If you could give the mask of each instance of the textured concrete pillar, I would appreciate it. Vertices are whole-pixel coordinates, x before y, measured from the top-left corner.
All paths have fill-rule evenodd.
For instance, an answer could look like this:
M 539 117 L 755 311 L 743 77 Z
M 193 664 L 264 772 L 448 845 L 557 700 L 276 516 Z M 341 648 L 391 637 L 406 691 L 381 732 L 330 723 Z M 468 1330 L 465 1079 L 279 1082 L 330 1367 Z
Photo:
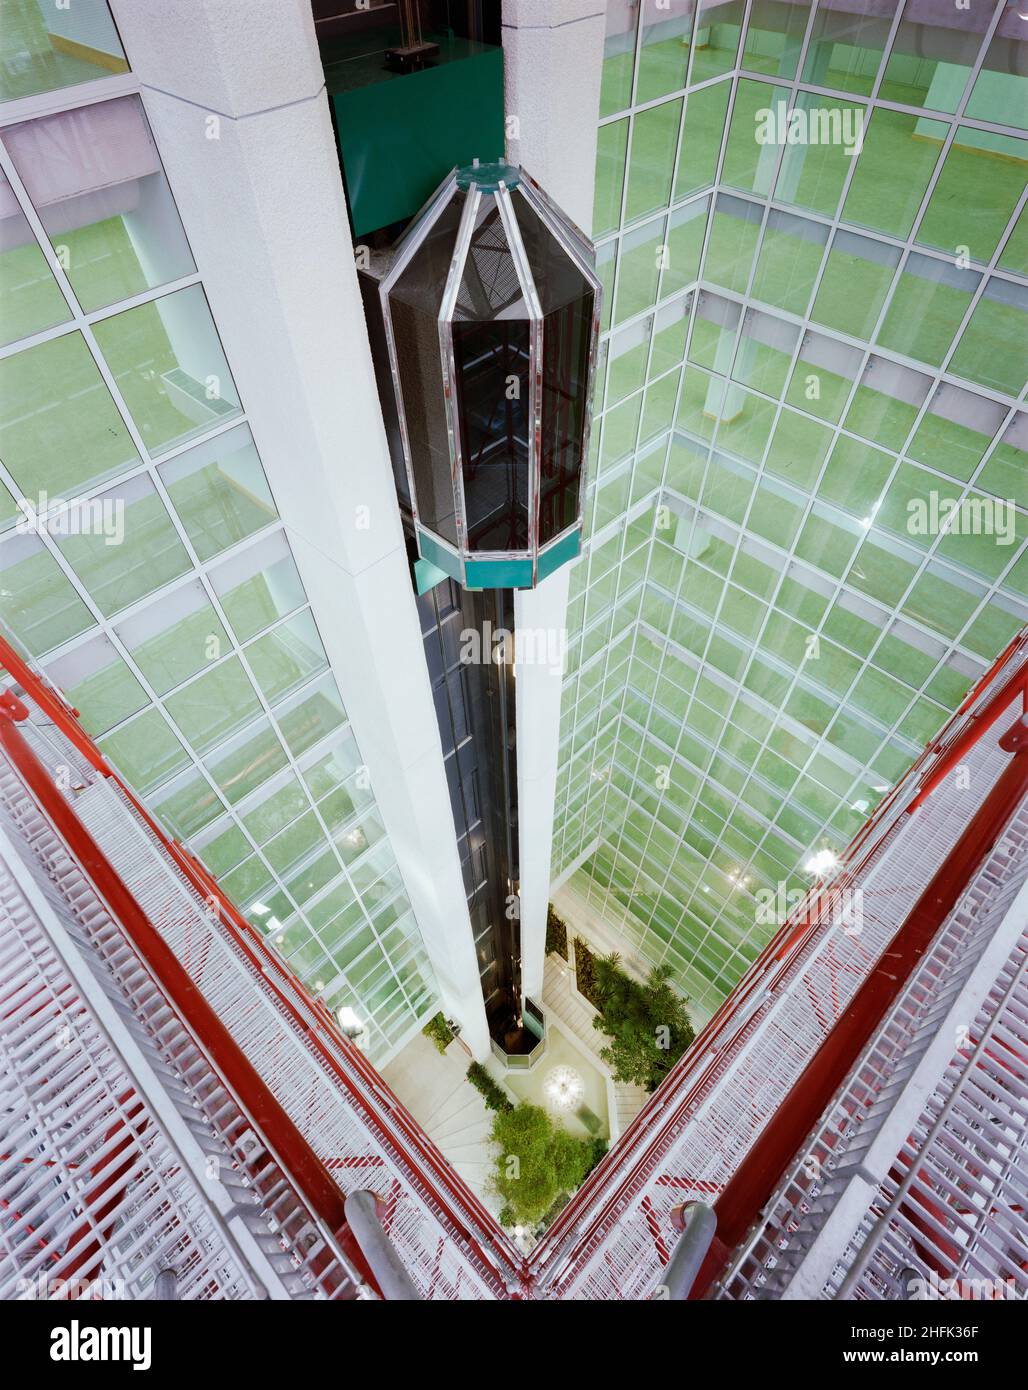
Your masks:
M 606 7 L 602 0 L 503 0 L 503 15 L 508 159 L 523 165 L 582 230 L 591 228 Z M 517 702 L 522 974 L 524 992 L 538 1000 L 542 993 L 546 916 L 549 891 L 562 674 L 558 667 L 537 661 L 517 669 Z M 515 602 L 516 631 L 547 635 L 532 643 L 533 650 L 564 650 L 569 569 L 566 565 L 533 591 L 518 592 Z
M 358 285 L 337 157 L 309 0 L 114 0 L 114 9 L 131 65 L 143 84 L 144 101 L 251 426 L 442 992 L 443 1008 L 462 1023 L 464 1039 L 479 1057 L 488 1052 L 488 1036 L 441 752 Z

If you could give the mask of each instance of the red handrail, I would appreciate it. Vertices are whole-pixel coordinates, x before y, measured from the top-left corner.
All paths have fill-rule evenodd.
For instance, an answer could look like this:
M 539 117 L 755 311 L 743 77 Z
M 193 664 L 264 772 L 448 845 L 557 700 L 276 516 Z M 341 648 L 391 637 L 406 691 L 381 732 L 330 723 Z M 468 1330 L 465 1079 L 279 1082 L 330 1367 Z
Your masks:
M 344 1198 L 340 1189 L 186 971 L 74 811 L 17 726 L 28 717 L 28 708 L 8 690 L 0 694 L 0 745 L 10 763 L 112 915 L 221 1078 L 273 1150 L 314 1213 L 337 1239 L 344 1241 Z M 370 1276 L 353 1242 L 347 1255 Z
M 914 781 L 922 779 L 914 798 L 918 807 L 1020 695 L 1028 702 L 1028 631 L 1020 632 L 964 699 L 939 735 L 925 750 L 857 832 L 841 859 L 842 870 L 828 890 L 820 881 L 779 928 L 619 1140 L 568 1203 L 529 1257 L 529 1269 L 538 1273 L 564 1238 L 575 1229 L 615 1168 L 621 1172 L 621 1181 L 588 1220 L 592 1229 L 615 1210 L 623 1193 L 638 1175 L 651 1153 L 659 1148 L 718 1067 L 721 1052 L 735 1040 L 738 1030 L 730 1031 L 731 1020 L 757 987 L 768 989 L 820 925 L 810 911 L 820 894 L 841 891 L 854 882 L 870 860 L 903 825 L 903 817 L 882 823 Z M 656 1108 L 675 1094 L 675 1100 L 656 1131 L 652 1126 Z M 982 709 L 968 719 L 967 711 L 1005 675 Z M 708 1053 L 712 1055 L 695 1076 L 689 1076 Z M 940 777 L 933 775 L 942 758 L 946 760 Z M 688 1089 L 679 1096 L 676 1092 L 688 1078 Z M 637 1150 L 641 1151 L 630 1167 L 624 1166 Z M 1010 670 L 1017 656 L 1023 659 Z
M 431 1173 L 420 1175 L 424 1188 L 443 1209 L 458 1235 L 487 1267 L 496 1268 L 483 1246 L 466 1226 L 469 1218 L 479 1224 L 493 1248 L 517 1279 L 523 1274 L 524 1256 L 486 1207 L 451 1168 L 445 1158 L 353 1041 L 342 1032 L 326 1004 L 310 994 L 274 953 L 260 932 L 241 914 L 200 861 L 167 834 L 79 724 L 76 711 L 0 637 L 0 664 L 99 773 L 110 778 L 192 887 L 205 901 L 217 903 L 219 919 L 240 951 L 261 975 L 266 985 L 336 1079 L 343 1084 L 379 1135 L 415 1149 Z M 365 1092 L 356 1085 L 348 1067 L 384 1102 L 382 1109 L 369 1109 Z M 66 811 L 85 836 L 85 832 L 61 795 L 57 793 Z M 95 853 L 114 874 L 99 848 L 93 844 Z M 315 1015 L 317 1022 L 312 1026 L 303 1009 Z M 50 794 L 57 790 L 44 772 Z M 334 1192 L 342 1197 L 339 1187 L 329 1176 Z M 389 1120 L 395 1121 L 396 1134 L 391 1136 Z M 30 759 L 35 756 L 21 740 Z

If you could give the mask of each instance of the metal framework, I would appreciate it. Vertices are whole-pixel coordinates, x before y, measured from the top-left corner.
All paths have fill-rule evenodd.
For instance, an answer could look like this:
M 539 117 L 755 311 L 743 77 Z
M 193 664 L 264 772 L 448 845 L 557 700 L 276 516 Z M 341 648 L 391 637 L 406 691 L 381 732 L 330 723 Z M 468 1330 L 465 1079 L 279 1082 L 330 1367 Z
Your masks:
M 176 1298 L 355 1298 L 362 1282 L 331 1232 L 312 1214 L 256 1124 L 213 1071 L 176 1008 L 137 954 L 8 762 L 0 761 L 0 1105 L 4 1117 L 0 1175 L 0 1298 L 152 1298 L 160 1275 L 172 1273 Z
M 1023 136 L 1024 132 L 1012 127 L 966 117 L 966 106 L 993 36 L 1010 13 L 1010 7 L 999 3 L 993 7 L 987 21 L 983 25 L 981 46 L 976 60 L 969 70 L 966 88 L 962 99 L 953 115 L 941 113 L 941 117 L 949 126 L 934 173 L 926 189 L 908 235 L 903 238 L 891 237 L 884 233 L 858 227 L 853 223 L 848 223 L 844 215 L 847 190 L 854 176 L 858 161 L 854 159 L 840 194 L 837 216 L 825 216 L 808 208 L 796 208 L 785 199 L 776 197 L 774 187 L 766 198 L 739 188 L 729 187 L 724 178 L 724 168 L 739 81 L 743 80 L 764 81 L 788 92 L 790 103 L 802 101 L 806 97 L 818 95 L 837 101 L 847 99 L 844 93 L 814 86 L 802 78 L 816 13 L 814 5 L 810 5 L 807 26 L 797 57 L 796 75 L 790 79 L 779 75 L 772 78 L 767 74 L 745 68 L 744 54 L 739 54 L 730 72 L 722 74 L 704 83 L 694 83 L 694 73 L 690 71 L 688 81 L 684 81 L 681 87 L 664 93 L 651 101 L 628 103 L 624 109 L 601 119 L 601 129 L 622 122 L 627 123 L 625 160 L 634 140 L 639 114 L 685 96 L 676 137 L 675 153 L 670 183 L 672 190 L 677 182 L 677 172 L 687 146 L 685 135 L 689 100 L 694 93 L 701 92 L 713 85 L 727 80 L 730 93 L 716 169 L 710 187 L 683 197 L 669 196 L 669 206 L 632 221 L 628 214 L 629 178 L 627 172 L 623 181 L 617 231 L 597 237 L 597 258 L 600 265 L 606 261 L 612 270 L 610 295 L 613 302 L 617 304 L 621 280 L 631 263 L 624 253 L 636 238 L 640 242 L 649 242 L 655 249 L 668 241 L 668 232 L 681 214 L 690 208 L 699 209 L 712 204 L 717 195 L 728 195 L 739 203 L 743 203 L 759 217 L 760 236 L 754 247 L 751 266 L 744 293 L 738 293 L 713 282 L 705 274 L 705 259 L 709 252 L 712 219 L 707 219 L 707 230 L 703 240 L 704 250 L 695 284 L 674 289 L 674 297 L 669 297 L 668 282 L 675 284 L 674 277 L 666 270 L 662 273 L 660 288 L 654 288 L 654 302 L 638 313 L 619 322 L 613 330 L 605 335 L 609 349 L 607 360 L 608 370 L 613 373 L 619 352 L 631 347 L 631 338 L 621 336 L 653 326 L 645 350 L 646 362 L 642 384 L 622 399 L 609 402 L 611 409 L 628 410 L 627 402 L 637 398 L 641 405 L 643 393 L 650 390 L 656 380 L 667 380 L 681 369 L 681 362 L 662 376 L 656 366 L 658 355 L 654 347 L 661 316 L 684 308 L 688 323 L 688 332 L 692 335 L 695 316 L 688 307 L 691 299 L 699 291 L 740 308 L 740 325 L 748 312 L 773 313 L 774 317 L 803 330 L 812 329 L 820 336 L 854 348 L 858 342 L 838 330 L 819 323 L 811 323 L 808 311 L 815 300 L 828 263 L 831 240 L 841 228 L 845 230 L 847 226 L 871 240 L 894 248 L 900 256 L 893 282 L 874 330 L 868 336 L 868 343 L 859 342 L 859 363 L 855 369 L 850 395 L 841 409 L 840 420 L 845 419 L 848 407 L 865 376 L 869 364 L 876 358 L 895 366 L 910 369 L 931 380 L 932 387 L 911 425 L 910 438 L 915 433 L 932 404 L 935 385 L 949 386 L 965 391 L 971 391 L 993 403 L 1004 412 L 1003 423 L 997 428 L 995 439 L 972 477 L 958 487 L 939 473 L 940 487 L 944 484 L 953 492 L 964 496 L 974 487 L 981 472 L 987 465 L 994 451 L 1002 443 L 1005 432 L 1017 418 L 1017 411 L 1011 401 L 987 387 L 971 383 L 955 374 L 951 369 L 950 364 L 964 328 L 970 320 L 991 278 L 999 282 L 1016 283 L 1019 278 L 999 265 L 999 261 L 1024 207 L 1023 196 L 1012 210 L 1008 228 L 999 238 L 994 254 L 987 261 L 975 262 L 973 271 L 978 277 L 979 283 L 954 338 L 950 351 L 940 366 L 936 367 L 878 345 L 872 347 L 867 344 L 875 342 L 878 330 L 888 313 L 904 270 L 912 254 L 947 264 L 945 251 L 922 246 L 916 242 L 917 233 L 945 163 L 945 157 L 951 147 L 956 130 L 962 126 L 1008 136 Z M 737 554 L 757 552 L 765 563 L 778 571 L 779 577 L 772 592 L 754 589 L 754 596 L 766 604 L 767 611 L 753 639 L 728 636 L 740 649 L 742 664 L 737 682 L 722 681 L 726 689 L 726 697 L 734 699 L 741 692 L 746 699 L 746 681 L 753 659 L 759 656 L 767 658 L 768 650 L 763 641 L 767 623 L 771 620 L 773 605 L 781 589 L 791 575 L 803 574 L 807 583 L 817 588 L 830 603 L 826 605 L 822 622 L 810 624 L 815 633 L 819 635 L 836 601 L 843 595 L 861 605 L 872 616 L 881 614 L 883 609 L 849 584 L 859 547 L 854 547 L 854 556 L 841 575 L 814 568 L 810 562 L 798 559 L 795 552 L 795 538 L 791 546 L 777 547 L 755 532 L 751 525 L 752 510 L 738 524 L 732 525 L 710 511 L 689 506 L 686 513 L 693 520 L 693 528 L 708 528 L 727 541 Z M 596 760 L 590 740 L 583 735 L 582 728 L 587 728 L 595 706 L 580 692 L 587 692 L 594 687 L 589 678 L 595 670 L 595 665 L 604 665 L 607 652 L 602 651 L 590 659 L 594 664 L 591 668 L 585 661 L 581 672 L 576 671 L 569 679 L 562 708 L 569 712 L 577 698 L 583 698 L 584 713 L 579 718 L 579 727 L 569 732 L 562 755 L 562 763 L 569 766 L 571 790 L 568 799 L 568 812 L 563 818 L 564 824 L 557 836 L 555 851 L 555 861 L 565 873 L 589 856 L 593 845 L 592 837 L 583 827 L 595 822 L 615 827 L 610 836 L 615 845 L 619 845 L 620 833 L 616 809 L 611 806 L 614 794 L 609 790 L 609 779 L 590 784 L 590 770 Z M 770 218 L 781 214 L 795 216 L 821 229 L 825 239 L 820 266 L 811 287 L 806 313 L 800 315 L 772 306 L 758 298 L 754 292 L 761 240 Z M 666 465 L 658 471 L 666 481 L 657 500 L 670 503 L 673 509 L 676 503 L 669 450 L 669 444 L 677 438 L 685 438 L 684 432 L 671 430 L 666 438 L 653 441 L 647 446 L 643 427 L 645 412 L 640 410 L 634 439 L 626 454 L 627 462 L 612 465 L 608 460 L 598 487 L 610 483 L 616 486 L 619 470 L 631 471 L 637 455 L 646 453 L 648 447 L 659 448 Z M 728 625 L 721 622 L 724 604 L 724 593 L 715 614 L 709 614 L 691 604 L 687 584 L 684 580 L 680 593 L 672 594 L 677 609 L 689 617 L 709 625 L 710 634 L 699 656 L 687 655 L 687 659 L 694 669 L 701 669 L 716 682 L 720 679 L 708 660 L 714 632 L 725 635 Z M 902 622 L 919 637 L 923 636 L 929 645 L 929 650 L 944 648 L 939 659 L 948 658 L 956 650 L 958 658 L 971 671 L 982 659 L 970 646 L 959 646 L 943 639 L 904 614 Z M 1015 612 L 1020 610 L 1024 599 L 1015 594 L 1000 575 L 993 581 L 977 580 L 982 590 L 980 602 L 968 616 L 967 627 L 971 627 L 998 595 L 1002 595 L 1002 603 L 1011 606 Z M 746 460 L 746 467 L 754 470 L 754 498 L 758 483 L 769 476 L 766 464 L 771 451 L 775 432 L 783 409 L 783 402 L 775 395 L 747 386 L 747 390 L 764 400 L 771 402 L 775 412 L 766 444 L 758 461 Z M 597 528 L 589 543 L 593 553 L 600 549 L 616 534 L 630 532 L 625 520 L 634 520 L 642 509 L 653 506 L 653 499 L 649 497 L 635 502 L 627 517 L 622 516 L 613 521 L 604 529 Z M 910 114 L 924 114 L 919 108 L 906 106 L 880 97 L 881 75 L 885 71 L 886 61 L 884 55 L 871 96 L 855 98 L 867 110 L 869 120 L 872 112 L 880 108 Z M 933 539 L 931 546 L 917 556 L 916 573 L 912 575 L 909 587 L 892 607 L 897 611 L 906 600 L 910 592 L 927 571 L 929 565 L 938 558 L 938 549 L 944 538 L 940 536 Z M 703 442 L 702 451 L 706 458 L 702 488 L 708 488 L 715 460 L 723 458 L 728 451 L 719 438 L 721 431 L 719 426 L 711 440 Z M 815 507 L 817 490 L 822 481 L 831 453 L 830 447 L 816 481 L 812 482 L 802 503 L 802 517 L 796 529 L 796 538 L 802 533 L 804 524 Z M 614 917 L 618 909 L 615 894 L 596 887 L 590 898 L 591 905 L 602 915 L 609 913 Z M 646 955 L 657 964 L 666 954 L 663 938 L 651 930 L 648 922 L 644 924 Z M 809 666 L 797 665 L 782 671 L 789 683 L 789 695 L 796 688 L 802 689 L 814 674 Z M 904 453 L 903 448 L 890 448 L 874 440 L 877 448 L 894 457 L 889 475 L 882 483 L 883 492 L 892 484 L 900 467 L 900 460 Z M 710 929 L 714 950 L 732 951 L 734 935 L 729 931 L 718 932 L 717 920 Z M 635 53 L 633 71 L 638 72 L 640 54 L 645 50 L 645 18 L 637 27 L 634 39 Z M 701 732 L 695 731 L 698 741 L 711 744 L 713 753 L 732 762 L 731 754 L 717 737 L 709 739 Z M 718 791 L 728 802 L 733 812 L 740 805 L 740 795 L 732 785 L 719 785 Z M 624 854 L 626 859 L 646 862 L 646 848 L 629 843 L 626 835 Z M 868 442 L 840 423 L 831 426 L 833 438 L 840 437 L 851 438 L 865 447 Z M 886 56 L 904 10 L 902 5 L 895 8 L 889 38 L 884 51 Z M 887 721 L 889 737 L 893 737 L 909 711 L 903 710 L 894 721 L 890 715 Z M 805 409 L 802 402 L 798 405 L 791 401 L 788 408 L 816 423 L 825 423 Z M 696 693 L 684 697 L 683 717 L 687 722 L 695 701 L 701 701 Z M 788 373 L 792 372 L 802 347 L 803 337 L 801 332 L 789 360 Z M 822 741 L 817 748 L 811 750 L 810 762 L 818 752 L 832 758 L 833 748 L 830 742 Z M 594 635 L 596 627 L 584 634 L 583 649 L 587 653 L 595 649 Z M 854 676 L 853 686 L 860 679 L 874 655 L 873 651 L 861 658 L 861 668 Z M 601 384 L 597 406 L 599 414 L 597 429 L 602 422 L 605 408 L 603 382 Z M 840 702 L 837 690 L 830 695 L 833 702 L 846 703 L 852 713 L 852 705 L 848 699 L 851 692 L 844 694 Z M 759 774 L 755 774 L 751 765 L 743 765 L 738 770 L 748 777 L 753 775 L 760 786 Z M 656 877 L 656 891 L 664 889 L 668 874 L 663 873 Z M 676 394 L 672 418 L 677 419 L 681 396 Z M 730 380 L 735 360 L 735 356 L 725 369 L 726 381 Z M 609 612 L 604 612 L 595 627 L 610 622 Z M 921 690 L 911 694 L 910 709 L 915 706 Z M 922 689 L 931 682 L 933 671 L 923 682 L 914 683 Z M 716 848 L 728 854 L 725 842 L 719 838 Z M 1014 564 L 1017 558 L 1017 547 L 1013 547 L 1009 563 Z M 796 844 L 797 858 L 808 846 L 803 844 Z M 880 640 L 885 641 L 888 634 L 888 627 L 883 625 Z M 602 673 L 594 679 L 596 688 L 603 684 Z M 691 899 L 681 904 L 687 912 L 693 905 Z M 743 332 L 738 339 L 740 353 L 746 336 Z M 588 619 L 591 623 L 595 613 L 595 605 L 591 605 Z M 859 763 L 853 762 L 852 769 L 854 777 L 859 770 Z M 603 576 L 606 572 L 601 570 L 599 582 L 602 591 Z M 668 751 L 669 764 L 674 754 L 674 749 Z M 742 800 L 742 811 L 747 812 L 747 804 Z M 651 740 L 655 737 L 651 731 L 645 735 Z M 711 905 L 709 901 L 702 905 L 709 910 Z M 690 56 L 690 66 L 695 62 L 695 56 Z M 630 767 L 627 772 L 632 775 L 636 769 Z M 756 707 L 761 708 L 759 701 L 753 700 Z M 698 885 L 693 891 L 698 894 L 701 890 Z M 753 937 L 744 944 L 749 948 Z M 619 592 L 618 600 L 623 602 L 623 595 Z M 764 788 L 774 794 L 774 788 Z M 647 584 L 652 583 L 652 577 L 648 577 Z M 745 581 L 741 581 L 741 587 L 746 588 Z M 632 733 L 636 732 L 636 726 L 632 725 Z M 760 751 L 765 752 L 766 741 Z M 701 715 L 706 715 L 706 710 L 700 710 Z M 825 816 L 826 824 L 832 819 Z M 638 926 L 638 918 L 632 924 Z M 682 358 L 689 357 L 686 351 Z M 752 507 L 759 505 L 754 500 Z M 584 804 L 584 810 L 577 809 Z M 619 635 L 615 628 L 615 638 Z M 664 634 L 659 634 L 663 641 Z
M 839 878 L 812 891 L 651 1102 L 526 1259 L 453 1171 L 320 1003 L 306 995 L 265 939 L 236 913 L 195 860 L 165 835 L 92 745 L 58 695 L 1 642 L 0 659 L 36 711 L 9 692 L 0 705 L 0 740 L 6 805 L 20 807 L 18 827 L 38 875 L 57 885 L 77 875 L 63 902 L 94 903 L 122 954 L 131 951 L 175 1019 L 161 1037 L 188 1039 L 292 1187 L 295 1202 L 333 1273 L 340 1296 L 375 1288 L 341 1217 L 344 1194 L 368 1190 L 380 1197 L 388 1233 L 421 1298 L 649 1298 L 658 1290 L 678 1234 L 675 1212 L 692 1197 L 705 1198 L 717 1212 L 719 1235 L 698 1286 L 705 1289 L 763 1205 L 824 1108 L 807 1082 L 816 1071 L 828 1101 L 915 971 L 924 942 L 940 941 L 944 963 L 957 910 L 969 913 L 986 892 L 992 913 L 1009 902 L 1009 878 L 997 879 L 996 845 L 1004 834 L 1020 834 L 1028 785 L 1022 709 L 1028 684 L 1028 634 L 1017 640 L 852 845 Z M 860 933 L 837 908 L 845 892 L 862 894 Z M 102 1250 L 121 1230 L 93 1223 Z M 763 1188 L 749 1169 L 761 1152 Z M 925 917 L 926 883 L 937 906 Z M 983 1020 L 981 1038 L 999 1026 Z M 974 1055 L 995 1059 L 991 1044 Z M 115 1099 L 128 1091 L 119 1075 Z M 114 1269 L 104 1255 L 93 1266 Z
M 1028 1225 L 1024 1217 L 1024 1138 L 1028 1125 L 1028 927 L 1028 808 L 1023 803 L 1008 828 L 811 1136 L 718 1285 L 719 1298 L 899 1298 L 1028 1296 Z

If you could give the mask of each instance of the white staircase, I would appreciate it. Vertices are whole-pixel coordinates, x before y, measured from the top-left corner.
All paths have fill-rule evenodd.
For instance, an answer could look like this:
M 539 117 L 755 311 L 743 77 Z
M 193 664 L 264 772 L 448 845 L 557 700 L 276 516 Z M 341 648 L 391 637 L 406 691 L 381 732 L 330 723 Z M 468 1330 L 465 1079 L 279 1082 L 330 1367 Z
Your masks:
M 493 1115 L 480 1094 L 465 1078 L 470 1059 L 461 1044 L 455 1040 L 441 1056 L 432 1041 L 418 1034 L 382 1072 L 389 1087 L 408 1108 L 456 1171 L 473 1189 L 490 1211 L 496 1214 L 501 1204 L 488 1192 L 487 1184 L 494 1164 L 493 1147 L 490 1139 Z

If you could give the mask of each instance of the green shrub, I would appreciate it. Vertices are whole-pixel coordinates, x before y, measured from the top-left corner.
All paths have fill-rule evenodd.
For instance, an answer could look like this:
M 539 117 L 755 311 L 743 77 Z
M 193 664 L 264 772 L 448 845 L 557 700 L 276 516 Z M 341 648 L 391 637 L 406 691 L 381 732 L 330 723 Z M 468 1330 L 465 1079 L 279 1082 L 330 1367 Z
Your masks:
M 572 1192 L 579 1186 L 605 1148 L 601 1141 L 579 1139 L 555 1123 L 541 1107 L 523 1102 L 496 1115 L 491 1136 L 499 1147 L 491 1186 L 504 1202 L 500 1220 L 505 1225 L 535 1225 L 544 1219 L 562 1194 Z
M 568 938 L 566 922 L 556 912 L 552 904 L 548 904 L 545 947 L 546 954 L 559 954 L 563 959 L 568 960 Z
M 432 1040 L 440 1053 L 445 1053 L 447 1047 L 455 1035 L 441 1012 L 437 1012 L 426 1024 L 422 1030 L 423 1034 Z
M 576 986 L 579 992 L 598 1009 L 602 1008 L 597 988 L 596 975 L 596 958 L 583 941 L 576 937 L 574 945 L 575 953 Z
M 617 954 L 592 961 L 593 974 L 592 983 L 600 1013 L 593 1021 L 595 1027 L 613 1040 L 598 1053 L 612 1068 L 616 1080 L 636 1083 L 653 1092 L 693 1040 L 694 1031 L 684 1002 L 667 983 L 671 971 L 666 967 L 654 967 L 645 983 L 639 983 L 619 968 Z
M 467 1071 L 467 1079 L 482 1095 L 488 1108 L 497 1112 L 513 1110 L 513 1105 L 500 1086 L 480 1063 L 473 1061 Z

